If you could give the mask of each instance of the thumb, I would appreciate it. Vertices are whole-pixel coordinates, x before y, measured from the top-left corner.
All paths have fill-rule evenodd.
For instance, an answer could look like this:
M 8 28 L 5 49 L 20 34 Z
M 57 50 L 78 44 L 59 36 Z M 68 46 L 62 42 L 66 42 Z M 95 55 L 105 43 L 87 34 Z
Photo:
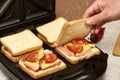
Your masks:
M 86 21 L 87 24 L 93 26 L 101 26 L 107 22 L 108 22 L 108 18 L 109 20 L 108 15 L 108 13 L 107 15 L 104 11 L 91 17 Z

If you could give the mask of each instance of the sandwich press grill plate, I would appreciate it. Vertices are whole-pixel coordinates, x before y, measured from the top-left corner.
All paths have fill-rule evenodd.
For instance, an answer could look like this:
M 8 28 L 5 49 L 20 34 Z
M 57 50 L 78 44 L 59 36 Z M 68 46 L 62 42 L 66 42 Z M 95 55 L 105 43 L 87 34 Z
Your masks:
M 27 28 L 28 29 L 32 30 L 35 34 L 37 33 L 35 29 L 37 25 L 41 25 L 51 21 L 55 19 L 55 0 L 0 0 L 0 37 L 15 33 Z M 105 53 L 101 51 L 101 54 L 93 57 L 87 60 L 83 60 L 76 64 L 71 64 L 68 62 L 56 52 L 54 48 L 50 48 L 50 47 L 44 44 L 43 47 L 46 49 L 51 49 L 58 57 L 59 58 L 65 62 L 67 66 L 67 68 L 58 72 L 51 74 L 47 76 L 42 77 L 36 80 L 95 80 L 99 78 L 105 71 L 107 67 L 107 62 L 108 54 Z M 1 51 L 0 52 L 0 60 L 3 65 L 17 78 L 20 80 L 35 80 L 32 78 L 26 73 L 19 68 L 18 63 L 15 63 L 11 61 L 5 56 L 3 55 Z M 0 43 L 0 47 L 2 46 Z
M 0 0 L 0 18 L 2 15 L 6 10 L 9 6 L 11 4 L 12 0 Z
M 50 47 L 44 44 L 43 46 L 45 49 L 49 49 L 53 51 L 58 57 L 59 58 L 64 61 L 67 65 L 67 68 L 58 72 L 51 74 L 47 76 L 42 77 L 36 80 L 97 80 L 105 71 L 107 67 L 107 60 L 108 56 L 105 52 L 104 54 L 101 50 L 101 55 L 97 55 L 87 60 L 78 61 L 80 62 L 76 64 L 71 64 L 68 62 L 55 51 L 54 48 L 50 48 Z M 18 63 L 11 62 L 9 59 L 0 52 L 0 60 L 3 65 L 14 75 L 20 80 L 35 80 L 32 78 L 26 73 L 19 68 Z

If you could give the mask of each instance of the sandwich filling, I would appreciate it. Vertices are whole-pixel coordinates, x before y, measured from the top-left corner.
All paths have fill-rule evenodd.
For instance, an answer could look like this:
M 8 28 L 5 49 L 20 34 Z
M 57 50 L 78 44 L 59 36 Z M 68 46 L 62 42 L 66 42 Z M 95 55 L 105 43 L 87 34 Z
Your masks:
M 62 63 L 61 62 L 55 54 L 50 50 L 46 50 L 40 49 L 42 50 L 32 52 L 27 56 L 23 59 L 23 62 L 26 67 L 31 70 L 35 72 L 42 70 L 43 70 L 57 66 L 58 66 Z
M 18 56 L 13 56 L 12 53 L 7 47 L 3 46 L 2 46 L 1 50 L 2 48 L 2 53 L 9 59 L 14 62 L 16 62 L 20 60 L 20 59 L 26 55 L 27 54 L 25 54 Z
M 7 47 L 3 46 L 3 49 L 7 52 L 12 55 L 12 53 Z
M 95 48 L 95 44 L 91 44 L 85 39 L 73 39 L 72 41 L 62 46 L 57 47 L 65 54 L 65 55 L 70 57 L 73 56 L 77 57 L 84 56 L 88 55 L 94 51 L 90 50 L 93 48 Z
M 23 55 L 25 54 L 19 55 L 14 56 L 12 53 L 7 47 L 3 46 L 3 50 L 9 54 L 13 57 L 18 57 Z
M 27 29 L 26 29 L 22 31 L 14 34 L 2 37 L 0 40 L 2 44 L 5 48 L 6 51 L 10 53 L 14 56 L 19 56 L 31 51 L 41 48 L 43 43 L 31 30 Z

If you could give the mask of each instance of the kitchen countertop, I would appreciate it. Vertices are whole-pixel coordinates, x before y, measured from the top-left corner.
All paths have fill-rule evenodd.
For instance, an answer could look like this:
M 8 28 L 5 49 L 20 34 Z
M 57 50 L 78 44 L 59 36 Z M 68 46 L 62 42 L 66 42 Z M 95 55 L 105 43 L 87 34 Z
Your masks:
M 113 21 L 115 22 L 106 23 L 108 24 L 104 25 L 106 27 L 104 36 L 102 40 L 98 43 L 96 44 L 103 52 L 108 53 L 109 57 L 108 58 L 108 65 L 106 71 L 98 80 L 119 80 L 120 78 L 120 57 L 114 56 L 113 55 L 113 51 L 115 43 L 120 32 L 120 21 Z M 0 80 L 18 80 L 9 72 L 8 71 L 0 62 Z
M 113 52 L 114 46 L 116 42 L 118 35 L 119 37 L 120 31 L 120 21 L 115 21 L 110 23 L 105 25 L 106 27 L 106 29 L 104 37 L 102 40 L 103 41 L 101 41 L 97 44 L 96 45 L 102 50 L 106 53 L 108 53 L 109 57 L 108 58 L 108 64 L 107 69 L 105 73 L 99 80 L 119 80 L 120 78 L 120 57 L 116 56 L 113 56 Z

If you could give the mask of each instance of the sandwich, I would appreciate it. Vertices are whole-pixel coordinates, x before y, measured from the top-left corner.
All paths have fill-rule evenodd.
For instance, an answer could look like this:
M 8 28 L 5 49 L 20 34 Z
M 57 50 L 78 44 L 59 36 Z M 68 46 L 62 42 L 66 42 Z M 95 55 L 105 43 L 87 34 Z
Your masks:
M 6 36 L 2 37 L 0 40 L 2 45 L 1 49 L 2 53 L 12 61 L 14 62 L 18 62 L 24 55 L 31 51 L 33 51 L 37 49 L 40 49 L 42 46 L 43 42 L 34 34 L 33 33 L 33 32 L 28 29 L 27 29 L 25 30 L 24 30 L 20 32 Z
M 46 49 L 40 48 L 42 49 L 37 50 L 33 52 L 31 52 L 24 57 L 19 61 L 19 67 L 24 71 L 30 76 L 35 79 L 37 79 L 44 76 L 49 75 L 62 70 L 66 68 L 66 64 L 61 60 L 58 58 L 56 54 L 54 54 L 52 50 Z
M 82 38 L 86 37 L 89 33 L 92 27 L 89 27 L 91 26 L 85 24 L 86 19 L 84 19 L 74 20 L 69 22 L 63 18 L 61 17 L 59 18 L 58 18 L 53 21 L 48 23 L 41 26 L 39 26 L 35 29 L 38 31 L 38 35 L 37 36 L 41 39 L 42 39 L 44 43 L 45 43 L 51 47 L 55 47 L 66 43 L 70 41 L 74 38 L 76 37 L 77 39 L 77 37 Z
M 60 34 L 65 23 L 66 22 L 68 21 L 62 17 L 59 18 L 55 19 L 55 20 L 41 26 L 38 26 L 36 29 L 38 32 L 37 36 L 45 43 L 51 47 L 55 47 L 56 46 L 56 42 Z
M 63 21 L 63 19 L 59 18 L 55 20 L 54 21 L 44 25 L 37 27 L 38 35 L 39 38 L 44 40 L 47 39 L 45 42 L 47 44 L 51 46 L 52 45 L 52 47 L 55 47 L 55 50 L 69 62 L 73 64 L 79 63 L 77 62 L 84 59 L 89 59 L 91 57 L 95 55 L 99 55 L 100 54 L 100 50 L 94 45 L 96 44 L 92 44 L 88 42 L 85 38 L 89 33 L 92 27 L 92 26 L 86 24 L 86 20 L 88 19 L 81 19 L 70 21 L 66 21 L 62 23 L 62 27 L 61 25 L 56 25 L 52 30 L 51 27 L 52 25 L 56 24 L 61 21 Z M 51 35 L 53 33 L 57 32 L 58 30 L 59 34 L 56 34 L 56 37 Z M 49 37 L 53 37 L 54 41 L 53 43 L 50 42 L 50 40 L 53 40 Z M 57 27 L 58 27 L 61 26 L 61 29 L 57 29 Z M 74 41 L 77 41 L 75 44 Z M 51 33 L 49 32 L 50 30 L 51 32 Z M 78 51 L 78 52 L 75 51 L 79 50 Z M 57 20 L 59 19 L 60 21 Z M 45 29 L 47 30 L 44 30 Z M 71 50 L 72 49 L 74 50 Z
M 90 26 L 85 23 L 87 19 L 78 19 L 80 20 L 75 20 L 65 23 L 65 25 L 64 25 L 60 35 L 59 36 L 59 37 L 56 43 L 57 43 L 57 46 L 55 48 L 56 51 L 69 62 L 72 64 L 75 64 L 82 60 L 91 58 L 93 56 L 98 55 L 100 54 L 100 50 L 95 46 L 96 45 L 89 42 L 85 38 L 89 33 L 92 27 L 93 26 Z
M 67 43 L 62 45 L 55 48 L 56 51 L 69 62 L 72 64 L 75 64 L 82 60 L 91 58 L 92 56 L 99 55 L 100 54 L 100 50 L 94 45 L 96 44 L 89 43 L 86 39 L 76 38 L 72 40 Z

